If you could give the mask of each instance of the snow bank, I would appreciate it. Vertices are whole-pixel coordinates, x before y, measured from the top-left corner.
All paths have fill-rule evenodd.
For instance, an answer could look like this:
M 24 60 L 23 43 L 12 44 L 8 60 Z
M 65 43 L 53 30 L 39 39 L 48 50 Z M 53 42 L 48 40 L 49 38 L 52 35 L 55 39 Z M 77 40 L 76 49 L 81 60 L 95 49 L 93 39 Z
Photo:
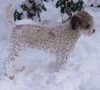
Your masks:
M 21 73 L 17 73 L 17 74 L 14 80 L 10 80 L 6 77 L 4 76 L 3 71 L 4 73 L 3 64 L 4 60 L 7 56 L 8 54 L 7 50 L 9 46 L 9 37 L 8 33 L 10 33 L 10 30 L 8 30 L 8 26 L 6 24 L 4 20 L 3 13 L 3 9 L 5 5 L 6 5 L 4 0 L 1 0 L 0 3 L 0 25 L 1 29 L 0 34 L 0 90 L 100 90 L 100 84 L 99 86 L 100 80 L 100 29 L 100 22 L 99 24 L 100 18 L 100 12 L 95 12 L 90 9 L 87 9 L 87 11 L 91 13 L 94 16 L 95 22 L 96 33 L 91 37 L 82 36 L 79 40 L 77 44 L 73 54 L 69 60 L 65 71 L 62 71 L 58 73 L 54 72 L 52 67 L 55 61 L 55 56 L 52 54 L 48 53 L 35 49 L 28 48 L 22 55 L 22 56 L 17 58 L 18 60 L 17 65 L 21 65 L 25 66 L 25 71 Z M 50 20 L 55 20 L 55 16 Z M 49 7 L 52 11 L 52 7 L 47 6 Z M 51 17 L 49 16 L 49 14 L 47 18 Z

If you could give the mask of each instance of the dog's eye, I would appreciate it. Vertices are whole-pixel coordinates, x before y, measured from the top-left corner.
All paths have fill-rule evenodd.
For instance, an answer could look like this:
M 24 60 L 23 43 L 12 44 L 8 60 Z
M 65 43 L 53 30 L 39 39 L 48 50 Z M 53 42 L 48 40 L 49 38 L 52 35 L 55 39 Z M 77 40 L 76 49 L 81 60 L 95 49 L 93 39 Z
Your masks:
M 86 27 L 86 29 L 90 28 L 90 25 L 86 25 L 85 29 Z

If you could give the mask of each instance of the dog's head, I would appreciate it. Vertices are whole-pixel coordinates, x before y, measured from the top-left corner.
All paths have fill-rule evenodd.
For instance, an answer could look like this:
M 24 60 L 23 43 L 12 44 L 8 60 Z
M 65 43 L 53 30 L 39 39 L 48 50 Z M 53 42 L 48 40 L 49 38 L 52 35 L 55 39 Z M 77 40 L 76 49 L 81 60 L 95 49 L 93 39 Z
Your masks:
M 72 17 L 70 21 L 71 26 L 72 30 L 78 30 L 84 34 L 88 36 L 92 35 L 95 31 L 95 30 L 93 26 L 94 22 L 93 24 L 93 17 L 88 13 L 84 11 L 81 11 L 79 12 L 73 16 Z

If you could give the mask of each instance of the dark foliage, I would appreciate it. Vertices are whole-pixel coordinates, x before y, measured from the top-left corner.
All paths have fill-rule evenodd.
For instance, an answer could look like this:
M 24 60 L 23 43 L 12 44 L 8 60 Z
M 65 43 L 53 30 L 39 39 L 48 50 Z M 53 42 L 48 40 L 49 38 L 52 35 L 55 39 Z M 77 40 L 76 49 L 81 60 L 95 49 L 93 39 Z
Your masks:
M 36 0 L 27 0 L 27 3 L 23 2 L 20 6 L 20 7 L 22 10 L 22 12 L 20 13 L 16 10 L 15 9 L 14 16 L 14 20 L 16 21 L 17 20 L 21 20 L 23 15 L 23 12 L 26 12 L 28 18 L 32 19 L 33 20 L 36 15 L 39 19 L 39 21 L 41 21 L 40 14 L 43 10 L 46 11 L 47 11 L 47 10 L 44 5 L 45 4 L 38 4 L 34 1 Z M 83 0 L 79 0 L 78 2 L 74 3 L 73 0 L 58 0 L 55 6 L 57 7 L 55 8 L 60 8 L 60 12 L 63 14 L 67 14 L 69 17 L 70 18 L 71 17 L 73 12 L 77 12 L 83 9 L 84 8 L 83 5 L 84 4 Z M 43 0 L 46 2 L 48 2 L 48 0 Z M 51 0 L 53 1 L 55 0 Z
M 27 13 L 27 17 L 31 19 L 33 19 L 35 15 L 36 16 L 40 19 L 38 20 L 41 21 L 40 14 L 42 11 L 42 10 L 47 11 L 47 10 L 44 5 L 45 4 L 41 5 L 43 4 L 36 4 L 34 0 L 27 0 L 27 1 L 30 6 L 30 8 L 26 3 L 22 2 L 24 3 L 20 5 L 21 9 L 22 9 L 22 12 L 20 13 L 16 10 L 15 9 L 14 16 L 14 20 L 16 21 L 17 20 L 21 20 L 22 18 L 21 17 L 23 16 L 23 12 L 22 14 L 23 11 Z M 45 0 L 45 1 L 46 1 L 47 0 Z
M 84 7 L 83 8 L 84 3 L 83 0 L 80 0 L 76 3 L 73 2 L 73 0 L 68 1 L 70 0 L 58 0 L 56 4 L 56 8 L 60 7 L 60 10 L 62 14 L 66 14 L 70 17 L 69 18 L 72 16 L 72 12 L 77 12 L 83 9 Z

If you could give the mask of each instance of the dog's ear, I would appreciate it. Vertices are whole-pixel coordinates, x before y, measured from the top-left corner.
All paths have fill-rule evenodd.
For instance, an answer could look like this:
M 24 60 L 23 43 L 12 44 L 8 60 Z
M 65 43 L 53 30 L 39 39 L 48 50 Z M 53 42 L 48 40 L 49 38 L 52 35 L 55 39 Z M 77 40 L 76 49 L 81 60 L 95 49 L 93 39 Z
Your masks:
M 79 22 L 80 20 L 78 16 L 75 15 L 71 17 L 70 22 L 72 30 L 76 30 L 78 27 Z

